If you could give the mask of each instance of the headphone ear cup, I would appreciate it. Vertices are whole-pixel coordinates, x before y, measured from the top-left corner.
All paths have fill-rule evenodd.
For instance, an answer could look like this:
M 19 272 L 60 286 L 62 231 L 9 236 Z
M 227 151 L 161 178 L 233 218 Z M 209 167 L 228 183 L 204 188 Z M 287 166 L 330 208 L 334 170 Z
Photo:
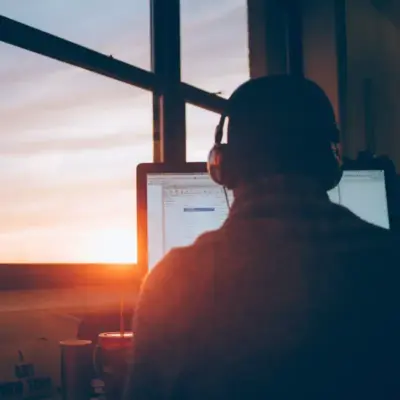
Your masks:
M 208 172 L 212 180 L 219 185 L 225 186 L 226 182 L 225 171 L 226 170 L 225 165 L 224 156 L 226 148 L 226 144 L 215 144 L 209 153 L 207 165 Z

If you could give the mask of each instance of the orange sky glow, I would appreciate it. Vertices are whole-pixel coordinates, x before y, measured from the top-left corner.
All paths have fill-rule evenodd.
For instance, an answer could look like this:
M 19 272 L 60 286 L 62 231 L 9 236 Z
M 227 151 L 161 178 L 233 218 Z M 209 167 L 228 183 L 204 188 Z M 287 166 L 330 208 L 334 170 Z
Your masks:
M 2 90 L 0 97 L 0 183 L 2 187 L 2 199 L 0 211 L 0 263 L 49 263 L 88 262 L 127 263 L 136 261 L 136 209 L 135 172 L 137 163 L 152 161 L 152 118 L 151 93 L 0 42 L 0 83 Z M 47 0 L 27 1 L 1 0 L 0 14 L 54 34 L 146 69 L 150 69 L 149 0 L 94 0 L 59 2 Z M 246 11 L 246 0 L 227 0 L 211 1 L 182 0 L 182 77 L 184 81 L 211 91 L 222 91 L 227 97 L 236 86 L 248 78 Z M 189 161 L 204 161 L 213 140 L 213 131 L 219 115 L 187 105 L 187 149 Z

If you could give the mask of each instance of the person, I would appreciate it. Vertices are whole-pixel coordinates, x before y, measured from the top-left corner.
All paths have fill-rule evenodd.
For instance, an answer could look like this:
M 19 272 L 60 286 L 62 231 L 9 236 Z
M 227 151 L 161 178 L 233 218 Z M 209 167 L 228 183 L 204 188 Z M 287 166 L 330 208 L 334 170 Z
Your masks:
M 131 368 L 125 394 L 125 399 L 334 399 L 399 398 L 398 372 L 399 348 L 399 258 L 395 249 L 395 239 L 390 231 L 368 224 L 343 207 L 330 202 L 326 192 L 337 184 L 341 176 L 339 135 L 332 106 L 322 89 L 309 79 L 278 75 L 250 80 L 239 87 L 228 100 L 228 107 L 216 131 L 215 144 L 209 156 L 209 172 L 214 181 L 234 191 L 234 200 L 227 219 L 220 229 L 203 234 L 189 247 L 173 249 L 152 271 L 144 282 L 136 309 L 133 326 L 135 334 Z M 228 120 L 227 143 L 221 144 L 224 119 Z

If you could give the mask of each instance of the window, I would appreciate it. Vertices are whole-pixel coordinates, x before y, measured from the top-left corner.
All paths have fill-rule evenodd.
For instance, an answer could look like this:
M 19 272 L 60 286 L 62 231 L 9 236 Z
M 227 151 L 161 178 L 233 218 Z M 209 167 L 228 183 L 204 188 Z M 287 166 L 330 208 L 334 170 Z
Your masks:
M 131 279 L 131 269 L 113 265 L 106 267 L 69 266 L 65 268 L 40 265 L 21 267 L 11 263 L 83 263 L 88 262 L 119 263 L 136 261 L 136 217 L 135 170 L 138 163 L 152 160 L 152 93 L 1 43 L 0 79 L 3 94 L 0 99 L 0 183 L 1 187 L 0 230 L 0 257 L 3 288 L 10 275 L 39 281 L 42 287 L 46 281 L 48 289 L 0 291 L 0 382 L 18 382 L 13 370 L 22 353 L 25 362 L 34 364 L 35 378 L 50 378 L 53 389 L 60 387 L 60 360 L 59 341 L 76 337 L 79 331 L 84 338 L 94 338 L 98 330 L 118 330 L 118 305 L 123 295 L 129 310 L 132 306 L 132 293 L 135 289 Z M 53 281 L 64 284 L 67 280 L 73 288 L 53 288 Z M 125 322 L 128 326 L 131 317 L 128 311 Z M 108 286 L 97 284 L 106 281 Z
M 186 145 L 187 161 L 191 162 L 198 161 L 206 161 L 210 150 L 214 143 L 214 137 L 215 129 L 220 119 L 220 115 L 192 105 L 186 104 L 186 129 L 187 141 Z
M 0 14 L 28 25 L 84 46 L 145 69 L 150 69 L 150 8 L 148 0 L 118 0 L 114 1 L 104 0 L 70 0 L 66 1 L 46 0 L 22 0 L 18 1 L 12 0 L 0 0 Z
M 192 0 L 181 0 L 181 43 L 182 65 L 182 80 L 186 82 L 211 92 L 220 92 L 224 97 L 228 97 L 237 86 L 249 78 L 247 20 L 247 0 L 221 0 L 217 1 L 209 0 L 200 1 Z
M 0 259 L 2 263 L 136 262 L 136 212 L 135 175 L 138 162 L 152 161 L 152 93 L 1 43 L 0 52 L 4 61 L 0 66 L 0 79 L 2 90 L 0 101 L 0 184 L 2 188 L 2 206 L 0 210 Z

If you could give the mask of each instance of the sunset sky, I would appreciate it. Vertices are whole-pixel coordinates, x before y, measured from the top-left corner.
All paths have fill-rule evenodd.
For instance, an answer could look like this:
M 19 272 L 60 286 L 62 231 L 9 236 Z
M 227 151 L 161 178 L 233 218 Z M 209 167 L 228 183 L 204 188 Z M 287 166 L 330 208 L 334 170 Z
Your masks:
M 0 262 L 125 262 L 136 261 L 136 211 L 135 170 L 138 163 L 152 160 L 152 122 L 151 93 L 26 51 L 0 42 L 0 177 L 1 193 L 0 224 Z M 150 69 L 149 0 L 0 0 L 0 14 L 146 69 Z M 246 0 L 182 0 L 182 77 L 184 81 L 211 91 L 222 91 L 227 97 L 236 86 L 248 78 L 246 10 Z M 188 105 L 187 110 L 188 160 L 204 160 L 213 140 L 213 131 L 218 115 Z

